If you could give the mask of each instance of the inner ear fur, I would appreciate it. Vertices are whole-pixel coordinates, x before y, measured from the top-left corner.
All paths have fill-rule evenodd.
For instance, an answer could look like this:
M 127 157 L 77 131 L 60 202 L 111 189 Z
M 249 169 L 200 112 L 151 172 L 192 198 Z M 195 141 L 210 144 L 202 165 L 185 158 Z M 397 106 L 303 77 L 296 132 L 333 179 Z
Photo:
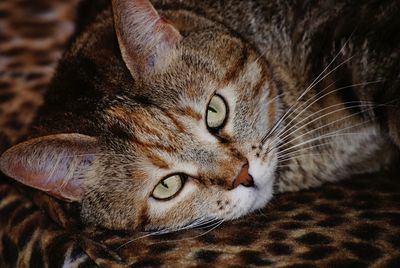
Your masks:
M 21 143 L 14 146 L 3 153 L 0 158 L 0 170 L 8 176 L 28 186 L 44 191 L 57 198 L 69 201 L 80 201 L 83 191 L 83 182 L 84 176 L 90 168 L 95 159 L 98 146 L 96 138 L 76 133 L 69 134 L 59 134 L 46 136 L 32 139 Z
M 181 36 L 177 29 L 168 21 L 160 16 L 148 0 L 112 0 L 112 8 L 113 12 L 114 26 L 123 60 L 133 76 L 138 78 L 155 73 L 161 72 L 166 69 L 174 57 L 176 45 L 180 42 Z

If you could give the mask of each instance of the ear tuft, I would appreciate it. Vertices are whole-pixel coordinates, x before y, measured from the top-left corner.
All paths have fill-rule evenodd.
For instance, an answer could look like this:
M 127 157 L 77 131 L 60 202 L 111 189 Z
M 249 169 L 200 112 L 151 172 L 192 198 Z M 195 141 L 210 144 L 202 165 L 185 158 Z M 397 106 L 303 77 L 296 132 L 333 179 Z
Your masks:
M 169 65 L 175 54 L 175 48 L 181 39 L 181 36 L 177 29 L 168 21 L 160 16 L 148 0 L 112 0 L 112 4 L 115 29 L 121 53 L 125 63 L 133 76 L 140 76 L 146 74 L 163 71 Z
M 95 158 L 95 154 L 97 150 L 97 142 L 95 138 L 79 134 L 57 134 L 33 139 L 19 144 L 7 150 L 0 158 L 0 170 L 8 176 L 26 185 L 46 192 L 55 197 L 69 201 L 80 201 L 83 190 L 83 179 Z

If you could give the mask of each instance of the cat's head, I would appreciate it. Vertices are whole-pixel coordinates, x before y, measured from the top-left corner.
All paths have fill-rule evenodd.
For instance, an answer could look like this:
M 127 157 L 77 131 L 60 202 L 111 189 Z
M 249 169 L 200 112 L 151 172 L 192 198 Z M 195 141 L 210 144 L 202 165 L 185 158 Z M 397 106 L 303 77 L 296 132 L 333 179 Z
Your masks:
M 114 0 L 113 5 L 113 19 L 110 25 L 104 17 L 92 29 L 94 33 L 85 32 L 67 54 L 70 58 L 93 55 L 93 50 L 103 50 L 110 54 L 109 44 L 103 43 L 101 36 L 108 28 L 118 40 L 118 55 L 112 55 L 108 58 L 92 57 L 92 62 L 97 64 L 98 75 L 90 83 L 97 83 L 95 88 L 107 87 L 110 83 L 101 72 L 115 72 L 114 62 L 120 62 L 129 78 L 116 72 L 114 80 L 126 80 L 112 84 L 121 87 L 115 93 L 100 97 L 98 106 L 93 113 L 96 118 L 94 124 L 102 131 L 95 136 L 72 133 L 53 134 L 32 139 L 14 146 L 3 154 L 0 160 L 1 170 L 12 178 L 62 199 L 81 202 L 82 216 L 85 221 L 113 229 L 177 229 L 198 224 L 214 219 L 234 219 L 264 206 L 272 196 L 277 157 L 271 140 L 262 141 L 277 119 L 278 113 L 277 94 L 265 62 L 253 48 L 221 26 L 183 11 L 166 11 L 162 13 L 168 20 L 159 15 L 148 1 Z

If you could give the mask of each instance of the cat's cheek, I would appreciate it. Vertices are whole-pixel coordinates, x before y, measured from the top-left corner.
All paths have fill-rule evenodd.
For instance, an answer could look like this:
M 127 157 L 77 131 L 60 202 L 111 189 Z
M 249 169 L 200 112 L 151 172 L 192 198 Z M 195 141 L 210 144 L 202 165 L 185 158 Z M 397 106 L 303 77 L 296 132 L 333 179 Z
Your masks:
M 257 157 L 248 157 L 249 165 L 249 174 L 251 174 L 254 180 L 256 187 L 260 189 L 265 189 L 272 186 L 273 182 L 275 179 L 275 173 L 278 163 L 277 157 L 273 149 L 268 156 L 264 159 Z
M 264 208 L 267 204 L 272 198 L 273 194 L 273 189 L 274 179 L 271 179 L 266 182 L 266 183 L 262 188 L 260 187 L 257 192 L 257 194 L 254 205 L 253 206 L 253 210 Z

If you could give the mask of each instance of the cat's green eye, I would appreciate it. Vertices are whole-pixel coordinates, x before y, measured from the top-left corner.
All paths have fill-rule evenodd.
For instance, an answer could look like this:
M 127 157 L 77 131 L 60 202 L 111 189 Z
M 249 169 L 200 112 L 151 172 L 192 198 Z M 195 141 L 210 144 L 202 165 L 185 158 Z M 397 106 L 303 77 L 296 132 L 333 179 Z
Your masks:
M 182 188 L 184 184 L 185 176 L 181 174 L 175 174 L 165 178 L 158 183 L 154 189 L 152 193 L 152 195 L 155 199 L 164 200 L 173 198 Z
M 206 122 L 208 127 L 212 129 L 217 129 L 222 127 L 225 122 L 227 115 L 227 107 L 225 101 L 222 97 L 218 95 L 214 95 L 210 101 L 207 108 Z

